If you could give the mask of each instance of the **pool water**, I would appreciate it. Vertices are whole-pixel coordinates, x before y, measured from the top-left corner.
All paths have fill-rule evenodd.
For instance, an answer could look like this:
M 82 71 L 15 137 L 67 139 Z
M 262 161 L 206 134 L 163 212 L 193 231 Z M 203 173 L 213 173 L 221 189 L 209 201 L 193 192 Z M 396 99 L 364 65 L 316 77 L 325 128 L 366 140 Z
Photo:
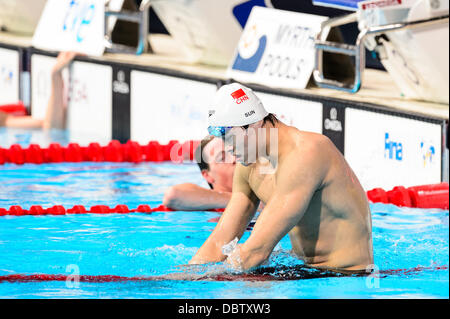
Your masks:
M 168 280 L 100 283 L 55 281 L 45 282 L 0 282 L 0 298 L 261 298 L 449 298 L 449 212 L 435 209 L 428 210 L 401 208 L 392 205 L 372 204 L 374 257 L 376 266 L 380 271 L 419 268 L 419 271 L 398 271 L 380 276 L 358 277 L 333 277 L 279 281 Z M 215 264 L 200 270 L 188 270 L 177 266 L 186 264 L 213 230 L 218 212 L 165 212 L 99 215 L 95 214 L 54 216 L 0 216 L 0 276 L 13 274 L 114 275 L 127 277 L 142 276 L 156 276 L 197 271 L 204 273 L 223 271 L 224 264 Z M 69 208 L 75 205 L 93 206 L 101 204 L 113 207 L 121 203 L 133 208 L 145 203 L 153 207 L 160 205 L 166 188 L 177 183 L 190 182 L 207 187 L 195 164 L 149 163 L 63 163 L 38 165 L 30 164 L 21 165 L 7 164 L 0 166 L 0 207 L 7 208 L 12 205 L 20 205 L 27 210 L 32 204 L 47 207 L 58 204 Z M 267 266 L 278 267 L 293 267 L 302 263 L 291 254 L 291 245 L 287 236 L 276 246 Z M 247 230 L 240 242 L 244 242 L 251 233 Z

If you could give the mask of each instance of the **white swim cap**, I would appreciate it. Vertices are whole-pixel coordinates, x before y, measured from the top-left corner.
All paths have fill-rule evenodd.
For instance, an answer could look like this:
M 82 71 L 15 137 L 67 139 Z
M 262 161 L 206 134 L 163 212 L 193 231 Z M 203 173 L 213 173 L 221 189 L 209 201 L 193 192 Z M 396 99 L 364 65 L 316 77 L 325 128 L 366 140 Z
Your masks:
M 260 121 L 269 114 L 265 109 L 262 103 L 252 90 L 238 83 L 234 83 L 222 86 L 217 92 L 209 112 L 208 123 L 210 127 L 222 127 L 245 126 Z

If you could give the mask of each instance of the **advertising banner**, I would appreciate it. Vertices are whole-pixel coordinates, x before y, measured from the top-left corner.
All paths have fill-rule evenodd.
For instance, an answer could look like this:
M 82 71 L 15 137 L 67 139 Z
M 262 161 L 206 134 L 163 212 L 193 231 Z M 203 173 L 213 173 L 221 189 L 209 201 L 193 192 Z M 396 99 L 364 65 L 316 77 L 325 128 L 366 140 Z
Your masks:
M 209 106 L 213 99 L 216 89 L 216 85 L 187 79 L 132 70 L 131 75 L 131 139 L 140 143 L 145 144 L 152 140 L 156 140 L 163 144 L 171 140 L 177 140 L 181 142 L 189 140 L 199 140 L 207 136 L 207 121 Z
M 289 88 L 305 88 L 309 80 L 315 64 L 315 56 L 314 39 L 320 30 L 321 23 L 327 19 L 326 17 L 261 7 L 254 7 L 251 13 L 236 49 L 235 56 L 228 69 L 227 76 L 240 81 L 265 85 L 272 87 Z
M 322 133 L 322 103 L 318 102 L 303 100 L 297 98 L 293 98 L 285 96 L 259 92 L 255 90 L 255 93 L 261 100 L 265 108 L 269 113 L 273 113 L 284 123 L 288 125 L 293 126 L 300 130 L 318 133 Z
M 112 138 L 112 66 L 76 61 L 71 66 L 68 110 L 67 127 L 70 132 L 70 141 L 82 144 L 97 142 L 105 146 Z
M 418 185 L 437 183 L 441 182 L 441 163 L 442 129 L 441 125 L 367 111 L 350 108 L 346 108 L 345 121 L 345 157 L 366 190 L 377 187 L 381 187 L 385 189 L 390 189 L 395 186 L 401 185 L 406 187 Z
M 4 104 L 17 103 L 19 100 L 19 53 L 18 51 L 0 48 L 0 105 Z
M 31 115 L 35 118 L 44 119 L 48 103 L 51 93 L 51 70 L 56 61 L 55 57 L 36 54 L 31 55 L 31 88 L 32 86 L 31 95 Z M 68 80 L 67 76 L 68 72 L 63 72 L 63 75 L 66 81 Z

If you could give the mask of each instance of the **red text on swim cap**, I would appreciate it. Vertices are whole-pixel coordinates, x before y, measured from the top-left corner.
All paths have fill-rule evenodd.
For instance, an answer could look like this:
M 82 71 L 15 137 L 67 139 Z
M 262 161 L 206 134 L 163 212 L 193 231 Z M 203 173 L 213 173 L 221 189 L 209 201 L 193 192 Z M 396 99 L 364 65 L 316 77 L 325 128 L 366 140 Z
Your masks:
M 239 89 L 231 94 L 231 95 L 235 100 L 236 104 L 240 104 L 245 101 L 249 99 L 248 97 L 243 90 L 244 89 Z

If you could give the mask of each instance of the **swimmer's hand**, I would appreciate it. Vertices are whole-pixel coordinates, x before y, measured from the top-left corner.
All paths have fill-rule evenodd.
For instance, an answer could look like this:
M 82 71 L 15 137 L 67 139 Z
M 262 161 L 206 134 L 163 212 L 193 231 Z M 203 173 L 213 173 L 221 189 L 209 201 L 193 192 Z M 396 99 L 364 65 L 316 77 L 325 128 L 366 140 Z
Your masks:
M 52 69 L 52 74 L 60 74 L 64 68 L 68 66 L 73 60 L 76 56 L 85 56 L 87 55 L 81 53 L 69 51 L 70 52 L 67 52 L 63 51 L 59 53 L 57 57 L 56 62 Z
M 241 272 L 243 269 L 241 260 L 239 252 L 239 247 L 237 247 L 237 249 L 233 251 L 233 253 L 229 256 L 228 256 L 224 263 L 234 270 Z M 240 246 L 242 245 L 237 245 Z
M 241 271 L 243 270 L 241 257 L 240 254 L 240 250 L 241 244 L 236 244 L 238 243 L 238 239 L 237 237 L 229 243 L 223 246 L 222 249 L 222 253 L 227 256 L 226 261 L 225 259 L 225 264 L 232 268 L 234 270 Z

